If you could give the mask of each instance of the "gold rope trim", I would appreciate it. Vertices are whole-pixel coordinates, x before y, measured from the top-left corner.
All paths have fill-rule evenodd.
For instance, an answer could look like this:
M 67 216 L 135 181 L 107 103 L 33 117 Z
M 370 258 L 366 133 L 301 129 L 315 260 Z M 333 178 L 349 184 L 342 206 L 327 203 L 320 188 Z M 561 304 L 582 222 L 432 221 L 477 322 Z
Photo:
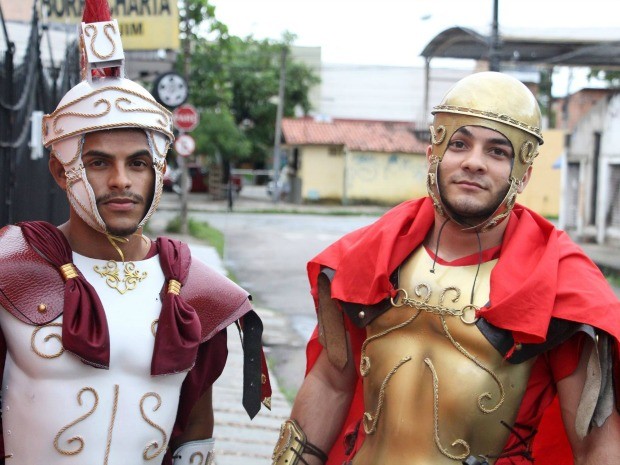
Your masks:
M 102 103 L 106 105 L 106 109 L 99 113 L 90 113 L 76 112 L 70 111 L 58 114 L 54 119 L 52 125 L 53 130 L 55 134 L 64 134 L 64 129 L 56 127 L 58 123 L 61 118 L 71 116 L 81 118 L 99 118 L 109 114 L 111 108 L 111 104 L 107 99 L 102 98 L 94 102 L 93 108 L 95 108 Z
M 107 442 L 104 461 L 104 465 L 108 464 L 109 455 L 111 447 L 112 437 L 114 427 L 115 417 L 117 412 L 119 395 L 119 385 L 114 385 L 114 395 L 113 408 L 111 420 L 108 430 Z
M 60 267 L 60 271 L 65 282 L 69 280 L 70 279 L 75 278 L 79 276 L 77 270 L 73 264 L 72 263 L 68 263 Z
M 483 404 L 483 399 L 492 400 L 494 396 L 489 392 L 483 392 L 478 398 L 478 407 L 483 413 L 488 414 L 497 410 L 505 401 L 505 390 L 503 384 L 499 378 L 494 372 L 479 361 L 475 356 L 471 354 L 460 344 L 454 339 L 449 330 L 444 316 L 442 314 L 440 318 L 444 333 L 444 334 L 450 341 L 457 350 L 481 369 L 490 375 L 497 385 L 500 393 L 500 398 L 496 405 L 490 408 L 485 407 Z
M 154 392 L 148 392 L 141 397 L 140 404 L 140 411 L 143 419 L 151 426 L 160 432 L 162 436 L 162 443 L 160 447 L 159 444 L 156 440 L 150 442 L 145 448 L 143 452 L 143 456 L 144 460 L 151 460 L 159 455 L 166 450 L 168 439 L 165 430 L 150 419 L 146 414 L 144 410 L 144 403 L 147 398 L 151 397 L 155 398 L 157 402 L 151 411 L 155 412 L 160 408 L 162 401 L 161 396 Z M 155 450 L 150 453 L 151 449 Z
M 181 288 L 181 284 L 178 280 L 170 279 L 168 283 L 168 293 L 171 293 L 179 296 Z
M 46 335 L 43 339 L 46 343 L 52 339 L 56 339 L 59 343 L 60 347 L 56 353 L 50 354 L 46 354 L 36 348 L 36 337 L 39 331 L 45 328 L 56 327 L 62 328 L 62 323 L 49 323 L 49 324 L 35 328 L 31 336 L 31 347 L 34 353 L 39 356 L 46 359 L 51 359 L 59 357 L 63 354 L 65 350 L 62 344 L 62 338 L 60 334 L 52 333 Z
M 412 360 L 412 356 L 405 356 L 397 363 L 387 375 L 381 385 L 379 392 L 379 396 L 377 405 L 374 416 L 368 412 L 365 412 L 363 418 L 363 425 L 366 435 L 373 435 L 376 431 L 377 425 L 382 409 L 385 396 L 385 391 L 388 383 L 391 378 L 402 365 Z M 370 426 L 367 425 L 370 421 Z
M 84 387 L 79 392 L 77 396 L 78 404 L 82 407 L 82 394 L 87 391 L 94 395 L 94 403 L 89 411 L 64 427 L 56 434 L 53 444 L 55 449 L 62 455 L 75 455 L 80 453 L 83 449 L 85 444 L 84 439 L 80 436 L 73 436 L 67 440 L 67 445 L 77 441 L 79 444 L 78 448 L 74 450 L 68 450 L 60 448 L 59 442 L 61 435 L 71 427 L 83 421 L 91 415 L 92 415 L 98 406 L 99 398 L 96 390 L 91 387 Z
M 540 128 L 530 125 L 504 114 L 499 114 L 494 112 L 479 110 L 471 108 L 451 105 L 439 105 L 434 107 L 432 112 L 433 114 L 442 112 L 476 116 L 510 125 L 523 130 L 537 137 L 541 142 L 543 139 Z
M 458 445 L 462 446 L 466 451 L 460 455 L 454 455 L 448 452 L 441 444 L 439 436 L 439 383 L 437 374 L 432 362 L 429 358 L 425 358 L 424 362 L 428 367 L 431 372 L 433 379 L 433 391 L 434 397 L 433 402 L 434 412 L 434 436 L 435 444 L 443 455 L 453 460 L 462 460 L 468 457 L 470 452 L 470 446 L 464 439 L 456 439 L 450 446 L 455 447 Z
M 112 45 L 112 49 L 110 53 L 104 55 L 98 52 L 95 48 L 95 41 L 98 34 L 97 29 L 91 24 L 87 25 L 84 30 L 86 35 L 90 40 L 91 36 L 90 33 L 92 30 L 93 34 L 90 44 L 90 48 L 93 54 L 98 58 L 102 60 L 105 60 L 113 56 L 116 50 L 116 46 L 113 39 L 110 35 L 109 30 L 111 29 L 116 35 L 116 30 L 113 24 L 107 24 L 103 26 L 104 34 L 108 39 Z

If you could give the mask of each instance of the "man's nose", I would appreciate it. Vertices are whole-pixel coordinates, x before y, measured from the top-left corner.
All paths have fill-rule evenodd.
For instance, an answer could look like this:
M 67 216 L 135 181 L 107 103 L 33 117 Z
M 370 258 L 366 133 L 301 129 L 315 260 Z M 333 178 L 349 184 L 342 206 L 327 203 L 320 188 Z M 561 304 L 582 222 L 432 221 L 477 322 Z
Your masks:
M 471 150 L 467 152 L 466 156 L 464 158 L 462 164 L 463 169 L 475 172 L 485 171 L 486 167 L 483 147 L 476 145 L 474 145 Z
M 109 181 L 110 188 L 124 189 L 128 189 L 131 185 L 131 180 L 128 172 L 125 166 L 121 165 L 115 165 L 114 169 L 112 170 L 112 174 Z

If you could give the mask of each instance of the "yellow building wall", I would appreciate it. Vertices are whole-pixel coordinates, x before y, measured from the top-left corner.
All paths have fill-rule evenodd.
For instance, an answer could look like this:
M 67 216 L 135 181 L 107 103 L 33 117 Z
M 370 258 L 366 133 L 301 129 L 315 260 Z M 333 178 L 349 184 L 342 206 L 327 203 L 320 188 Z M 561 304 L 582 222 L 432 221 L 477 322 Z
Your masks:
M 539 156 L 535 159 L 531 178 L 523 193 L 517 197 L 517 202 L 522 204 L 530 208 L 543 216 L 556 217 L 559 215 L 560 203 L 560 193 L 561 171 L 560 167 L 553 168 L 554 164 L 559 165 L 558 160 L 564 149 L 564 139 L 565 131 L 557 129 L 543 130 L 544 143 L 539 149 Z
M 347 154 L 346 163 L 346 188 L 347 200 L 357 203 L 365 201 L 382 204 L 394 205 L 403 201 L 426 195 L 425 180 L 427 169 L 427 164 L 425 156 L 421 154 L 383 153 L 359 153 L 353 152 Z
M 300 156 L 301 165 L 298 171 L 298 175 L 301 179 L 301 194 L 303 199 L 312 201 L 321 200 L 341 200 L 343 193 L 344 171 L 344 154 L 330 155 L 328 146 L 306 146 L 300 148 Z
M 353 152 L 344 154 L 330 155 L 328 146 L 307 146 L 301 148 L 301 165 L 297 175 L 301 178 L 302 199 L 307 200 L 333 200 L 345 203 L 371 203 L 393 205 L 409 199 L 426 195 L 425 178 L 427 167 L 425 156 L 420 154 Z

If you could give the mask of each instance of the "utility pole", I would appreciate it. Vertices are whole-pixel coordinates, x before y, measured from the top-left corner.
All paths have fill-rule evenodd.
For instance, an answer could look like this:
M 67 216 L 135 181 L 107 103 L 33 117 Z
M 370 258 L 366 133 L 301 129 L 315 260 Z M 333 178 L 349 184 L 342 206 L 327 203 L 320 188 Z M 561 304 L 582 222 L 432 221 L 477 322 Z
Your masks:
M 276 118 L 274 146 L 273 163 L 273 182 L 274 188 L 273 193 L 274 197 L 273 199 L 276 204 L 279 200 L 281 187 L 279 181 L 281 142 L 281 128 L 283 113 L 285 93 L 286 66 L 287 54 L 287 47 L 283 45 L 281 52 L 279 87 L 277 110 Z
M 500 51 L 499 34 L 498 11 L 498 6 L 499 0 L 493 0 L 493 14 L 492 29 L 490 41 L 489 60 L 489 71 L 500 71 Z
M 180 226 L 180 234 L 188 234 L 188 188 L 189 180 L 188 169 L 185 161 L 185 157 L 177 154 L 178 169 L 180 170 L 181 178 L 180 182 L 181 192 Z M 188 13 L 188 1 L 184 0 L 184 26 L 185 36 L 183 40 L 183 76 L 187 83 L 189 83 L 189 79 L 190 65 L 189 61 L 190 51 L 190 31 Z

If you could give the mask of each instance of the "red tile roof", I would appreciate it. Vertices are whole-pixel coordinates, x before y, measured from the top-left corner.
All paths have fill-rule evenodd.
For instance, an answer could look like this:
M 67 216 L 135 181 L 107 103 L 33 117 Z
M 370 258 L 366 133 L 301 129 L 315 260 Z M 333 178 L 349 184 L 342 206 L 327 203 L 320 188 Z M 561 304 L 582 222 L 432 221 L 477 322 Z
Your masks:
M 284 118 L 282 122 L 282 131 L 285 143 L 289 145 L 345 145 L 349 150 L 365 152 L 410 153 L 425 153 L 428 142 L 417 138 L 414 132 L 416 128 L 414 123 L 379 121 L 337 119 L 326 121 L 321 121 L 308 117 L 296 119 L 290 118 Z

